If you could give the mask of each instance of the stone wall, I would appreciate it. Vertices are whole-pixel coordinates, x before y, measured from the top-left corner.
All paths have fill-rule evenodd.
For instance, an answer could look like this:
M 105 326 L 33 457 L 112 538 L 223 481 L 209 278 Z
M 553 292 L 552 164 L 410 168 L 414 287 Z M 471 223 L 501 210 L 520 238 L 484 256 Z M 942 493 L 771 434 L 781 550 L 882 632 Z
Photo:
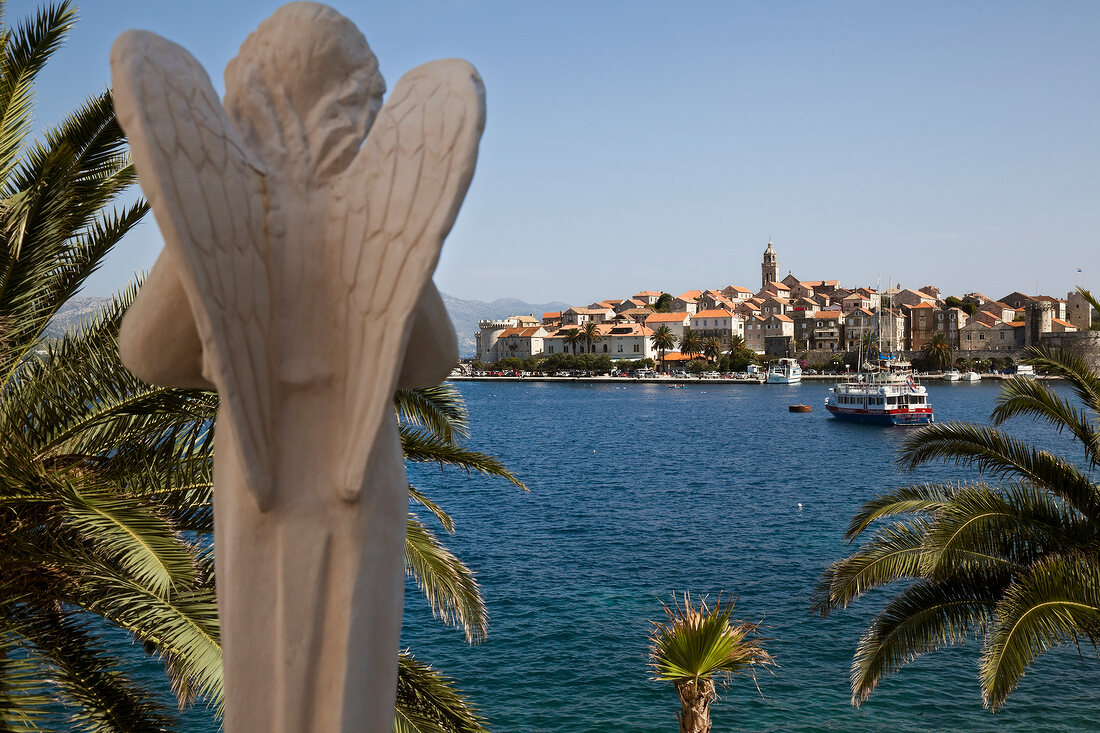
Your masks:
M 1077 348 L 1082 351 L 1093 368 L 1100 372 L 1100 330 L 1063 333 L 1044 333 L 1040 339 L 1043 346 Z M 971 359 L 1011 358 L 1016 363 L 1026 357 L 1026 352 L 1022 349 L 1014 350 L 995 350 L 955 351 L 955 358 L 964 357 Z M 834 356 L 843 351 L 813 350 L 806 352 L 798 350 L 797 355 L 804 358 L 810 364 L 827 362 Z M 895 354 L 901 359 L 912 360 L 920 356 L 920 351 L 903 351 Z

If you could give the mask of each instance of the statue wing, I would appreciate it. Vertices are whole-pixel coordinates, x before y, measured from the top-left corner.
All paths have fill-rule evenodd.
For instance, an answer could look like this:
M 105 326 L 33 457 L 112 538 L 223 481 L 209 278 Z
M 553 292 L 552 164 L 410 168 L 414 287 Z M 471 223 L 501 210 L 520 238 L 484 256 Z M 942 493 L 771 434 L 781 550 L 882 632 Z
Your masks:
M 117 39 L 110 54 L 116 114 L 128 137 L 142 189 L 149 200 L 165 240 L 165 248 L 178 250 L 179 276 L 192 311 L 177 316 L 193 318 L 202 346 L 202 375 L 217 387 L 223 404 L 231 412 L 229 444 L 237 452 L 253 497 L 262 511 L 270 505 L 271 469 L 267 453 L 271 431 L 268 342 L 270 296 L 265 262 L 267 242 L 263 236 L 269 212 L 262 164 L 240 143 L 203 68 L 184 48 L 147 31 L 129 31 Z
M 347 390 L 344 409 L 340 496 L 351 502 L 361 491 L 370 453 L 380 426 L 392 415 L 392 401 L 411 328 L 411 318 L 436 266 L 443 240 L 451 229 L 473 175 L 485 114 L 483 85 L 476 71 L 468 63 L 453 59 L 429 63 L 408 72 L 399 82 L 374 123 L 361 151 L 348 169 L 330 208 L 330 236 L 343 244 L 339 266 L 347 304 Z

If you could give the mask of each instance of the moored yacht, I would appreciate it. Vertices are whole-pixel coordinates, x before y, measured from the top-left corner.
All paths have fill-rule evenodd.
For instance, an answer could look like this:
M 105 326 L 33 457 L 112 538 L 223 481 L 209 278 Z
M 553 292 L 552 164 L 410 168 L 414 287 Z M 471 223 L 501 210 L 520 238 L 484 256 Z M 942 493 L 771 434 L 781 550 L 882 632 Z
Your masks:
M 951 369 L 944 372 L 943 377 L 946 381 L 960 381 L 962 377 L 961 373 L 956 369 Z
M 767 382 L 773 384 L 795 384 L 800 383 L 802 376 L 802 371 L 796 359 L 788 358 L 782 358 L 771 367 L 768 373 Z
M 865 423 L 902 426 L 931 424 L 934 420 L 933 412 L 927 396 L 927 389 L 915 381 L 909 363 L 892 359 L 881 359 L 879 365 L 859 374 L 853 379 L 830 388 L 831 395 L 826 399 L 826 409 L 837 419 Z

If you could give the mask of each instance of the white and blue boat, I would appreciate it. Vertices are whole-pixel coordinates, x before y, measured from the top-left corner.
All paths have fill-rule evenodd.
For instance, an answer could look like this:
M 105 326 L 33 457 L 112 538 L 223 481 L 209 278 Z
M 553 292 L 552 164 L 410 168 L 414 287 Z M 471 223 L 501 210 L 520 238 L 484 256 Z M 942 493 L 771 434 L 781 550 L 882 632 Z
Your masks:
M 871 367 L 857 375 L 855 379 L 837 384 L 829 390 L 831 394 L 826 400 L 826 409 L 834 418 L 853 422 L 895 426 L 918 426 L 931 424 L 934 420 L 932 407 L 928 400 L 927 389 L 918 383 L 913 376 L 910 363 L 893 359 L 880 359 L 878 367 Z

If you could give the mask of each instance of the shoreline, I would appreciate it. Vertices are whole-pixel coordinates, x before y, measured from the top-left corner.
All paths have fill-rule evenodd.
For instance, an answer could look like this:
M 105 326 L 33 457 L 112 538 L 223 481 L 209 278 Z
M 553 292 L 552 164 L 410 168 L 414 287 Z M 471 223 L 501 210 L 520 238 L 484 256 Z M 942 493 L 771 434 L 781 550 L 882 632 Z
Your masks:
M 651 377 L 646 378 L 601 376 L 583 377 L 530 376 L 481 376 L 451 375 L 446 381 L 489 382 L 541 382 L 631 384 L 699 385 L 733 384 L 752 385 L 766 385 L 769 383 L 756 380 L 711 378 Z M 845 375 L 804 375 L 802 381 L 840 382 L 845 381 Z M 982 381 L 992 380 L 1001 381 L 1011 379 L 1016 375 L 996 374 L 982 374 Z M 918 381 L 946 382 L 942 374 L 932 374 L 918 377 Z M 1038 376 L 1034 378 L 1045 381 L 1058 379 L 1056 377 Z M 971 384 L 964 382 L 952 382 L 960 384 Z

